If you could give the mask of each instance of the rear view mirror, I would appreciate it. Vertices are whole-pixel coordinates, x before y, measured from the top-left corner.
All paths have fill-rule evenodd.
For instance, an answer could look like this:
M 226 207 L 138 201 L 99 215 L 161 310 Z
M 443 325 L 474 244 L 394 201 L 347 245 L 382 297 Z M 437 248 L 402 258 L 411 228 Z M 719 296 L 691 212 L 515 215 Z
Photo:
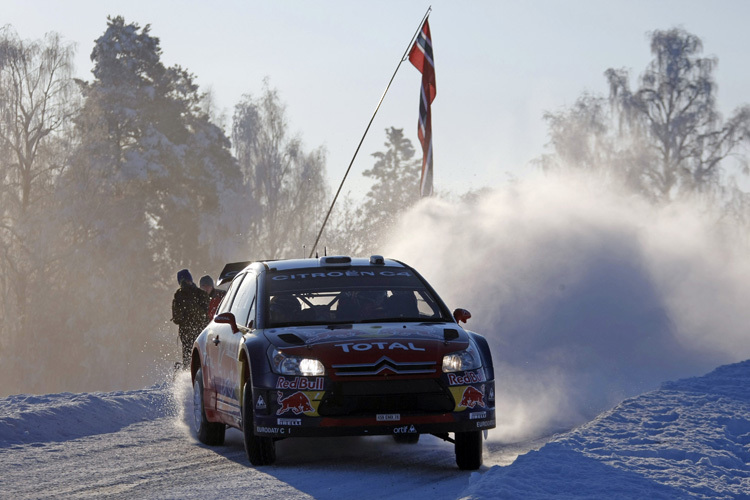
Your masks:
M 225 324 L 230 324 L 233 333 L 238 333 L 239 331 L 234 314 L 230 312 L 226 312 L 216 316 L 214 319 L 214 323 Z
M 453 313 L 454 318 L 459 325 L 461 322 L 466 323 L 468 319 L 472 318 L 471 317 L 471 313 L 467 310 L 465 309 L 457 308 Z

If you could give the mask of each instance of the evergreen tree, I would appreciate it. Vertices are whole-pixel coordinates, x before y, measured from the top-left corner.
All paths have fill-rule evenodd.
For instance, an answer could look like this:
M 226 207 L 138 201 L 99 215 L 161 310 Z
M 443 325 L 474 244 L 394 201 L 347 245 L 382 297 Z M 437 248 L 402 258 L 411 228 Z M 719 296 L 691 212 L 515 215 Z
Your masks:
M 414 159 L 415 151 L 410 140 L 404 136 L 403 129 L 392 127 L 386 129 L 386 151 L 371 154 L 376 160 L 372 168 L 364 171 L 363 175 L 374 179 L 374 183 L 368 192 L 363 207 L 363 224 L 367 238 L 365 246 L 374 252 L 382 243 L 382 238 L 396 220 L 399 215 L 419 201 L 419 182 L 421 159 Z
M 66 231 L 77 250 L 66 263 L 79 274 L 68 278 L 83 290 L 75 299 L 69 322 L 77 332 L 92 332 L 115 349 L 81 362 L 81 370 L 97 374 L 102 364 L 131 362 L 131 366 L 148 366 L 158 354 L 158 343 L 149 350 L 133 349 L 152 338 L 155 329 L 169 320 L 171 295 L 176 287 L 176 270 L 188 266 L 196 275 L 217 272 L 230 256 L 235 259 L 238 248 L 231 248 L 237 215 L 228 211 L 238 209 L 240 171 L 231 154 L 229 138 L 207 117 L 194 77 L 179 66 L 167 68 L 161 63 L 159 40 L 145 27 L 126 23 L 122 17 L 109 18 L 105 33 L 96 41 L 92 54 L 94 81 L 80 84 L 86 101 L 75 123 L 82 141 L 62 182 L 70 201 L 66 209 Z M 137 373 L 116 373 L 120 387 L 127 377 L 141 378 Z M 170 339 L 176 339 L 176 330 L 169 324 Z M 100 387 L 116 381 L 99 380 Z M 118 340 L 127 331 L 128 343 Z M 98 304 L 93 312 L 90 303 Z

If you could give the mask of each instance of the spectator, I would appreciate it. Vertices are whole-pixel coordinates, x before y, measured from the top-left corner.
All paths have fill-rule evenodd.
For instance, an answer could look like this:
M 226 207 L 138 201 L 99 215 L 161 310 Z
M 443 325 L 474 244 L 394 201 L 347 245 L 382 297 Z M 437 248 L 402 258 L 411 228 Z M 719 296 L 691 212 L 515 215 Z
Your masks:
M 219 305 L 226 293 L 224 290 L 214 288 L 214 284 L 213 279 L 208 274 L 200 278 L 199 287 L 209 295 L 210 300 L 208 308 L 207 317 L 208 321 L 211 321 L 215 315 Z
M 182 344 L 182 369 L 189 369 L 192 347 L 194 342 L 207 323 L 206 318 L 210 300 L 208 294 L 194 284 L 190 273 L 186 268 L 178 272 L 177 277 L 180 288 L 175 292 L 172 304 L 172 321 L 179 326 L 179 337 Z

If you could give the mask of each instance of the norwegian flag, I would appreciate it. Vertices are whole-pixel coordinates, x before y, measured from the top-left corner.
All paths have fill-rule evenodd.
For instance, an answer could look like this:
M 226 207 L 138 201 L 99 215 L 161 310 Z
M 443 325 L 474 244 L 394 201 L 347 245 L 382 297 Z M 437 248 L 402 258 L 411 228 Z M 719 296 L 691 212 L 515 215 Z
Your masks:
M 422 78 L 419 113 L 418 135 L 422 146 L 423 154 L 420 191 L 422 197 L 431 195 L 433 190 L 433 158 L 431 120 L 431 105 L 436 95 L 436 85 L 432 43 L 428 21 L 426 19 L 409 54 L 409 60 L 422 74 Z

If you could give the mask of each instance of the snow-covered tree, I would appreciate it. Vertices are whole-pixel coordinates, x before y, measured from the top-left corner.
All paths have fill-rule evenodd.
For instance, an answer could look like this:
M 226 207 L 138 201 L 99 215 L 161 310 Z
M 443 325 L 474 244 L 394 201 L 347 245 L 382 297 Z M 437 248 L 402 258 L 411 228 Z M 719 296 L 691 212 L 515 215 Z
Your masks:
M 84 372 L 96 373 L 103 364 L 131 362 L 131 366 L 150 364 L 161 346 L 152 339 L 156 330 L 169 321 L 171 294 L 177 286 L 176 271 L 186 266 L 193 272 L 196 282 L 202 273 L 216 275 L 227 260 L 239 258 L 235 224 L 242 206 L 237 202 L 242 176 L 230 150 L 230 143 L 222 129 L 211 122 L 193 76 L 178 66 L 167 68 L 161 63 L 159 39 L 151 35 L 149 26 L 126 23 L 122 17 L 109 18 L 105 33 L 96 41 L 92 54 L 94 81 L 81 84 L 85 102 L 75 122 L 81 142 L 60 185 L 69 200 L 61 214 L 65 221 L 65 232 L 74 251 L 66 262 L 67 282 L 78 291 L 72 299 L 68 322 L 75 335 L 92 334 L 114 347 L 106 354 L 87 353 L 84 359 L 71 359 Z M 151 349 L 133 348 L 151 341 Z M 120 373 L 115 377 L 140 376 Z M 128 342 L 118 340 L 124 334 Z
M 372 168 L 364 171 L 363 176 L 371 178 L 375 181 L 366 196 L 365 209 L 368 215 L 375 223 L 388 223 L 397 213 L 410 207 L 419 200 L 419 180 L 421 159 L 414 159 L 415 151 L 410 140 L 404 136 L 403 129 L 392 127 L 386 129 L 386 151 L 371 153 L 376 160 Z
M 73 138 L 70 121 L 78 103 L 78 93 L 71 78 L 74 47 L 52 32 L 39 41 L 22 40 L 10 27 L 0 28 L 0 345 L 7 343 L 23 356 L 25 350 L 27 360 L 37 350 L 38 338 L 32 334 L 39 326 L 49 325 L 58 311 L 53 305 L 56 294 L 62 287 L 58 280 L 59 261 L 66 250 L 58 245 L 59 227 L 57 223 L 56 184 L 65 167 Z M 17 358 L 3 358 L 2 379 L 17 378 L 25 371 Z M 46 306 L 45 314 L 31 304 Z
M 392 127 L 386 129 L 386 150 L 371 154 L 376 160 L 372 168 L 364 171 L 362 175 L 374 179 L 374 183 L 368 192 L 362 208 L 363 225 L 366 235 L 364 247 L 371 252 L 376 252 L 381 244 L 383 236 L 393 225 L 400 214 L 420 200 L 419 182 L 421 159 L 414 159 L 415 151 L 410 140 L 404 136 L 403 129 Z
M 263 93 L 258 99 L 247 94 L 235 108 L 232 137 L 237 158 L 244 177 L 244 189 L 253 206 L 254 215 L 250 221 L 248 238 L 249 258 L 269 258 L 302 257 L 305 251 L 303 247 L 312 245 L 327 209 L 327 186 L 325 180 L 325 153 L 322 147 L 306 153 L 300 138 L 289 134 L 285 105 L 280 101 L 277 90 L 269 88 L 267 80 Z
M 610 69 L 605 73 L 610 89 L 608 100 L 584 94 L 571 109 L 546 114 L 553 153 L 542 157 L 541 162 L 544 168 L 573 168 L 597 173 L 624 182 L 649 199 L 665 202 L 696 193 L 706 194 L 721 188 L 723 162 L 738 151 L 738 147 L 749 138 L 750 106 L 740 107 L 728 120 L 723 120 L 717 109 L 714 73 L 717 62 L 716 57 L 701 57 L 702 43 L 698 37 L 680 28 L 651 33 L 651 51 L 654 57 L 640 77 L 638 89 L 631 89 L 629 71 Z

